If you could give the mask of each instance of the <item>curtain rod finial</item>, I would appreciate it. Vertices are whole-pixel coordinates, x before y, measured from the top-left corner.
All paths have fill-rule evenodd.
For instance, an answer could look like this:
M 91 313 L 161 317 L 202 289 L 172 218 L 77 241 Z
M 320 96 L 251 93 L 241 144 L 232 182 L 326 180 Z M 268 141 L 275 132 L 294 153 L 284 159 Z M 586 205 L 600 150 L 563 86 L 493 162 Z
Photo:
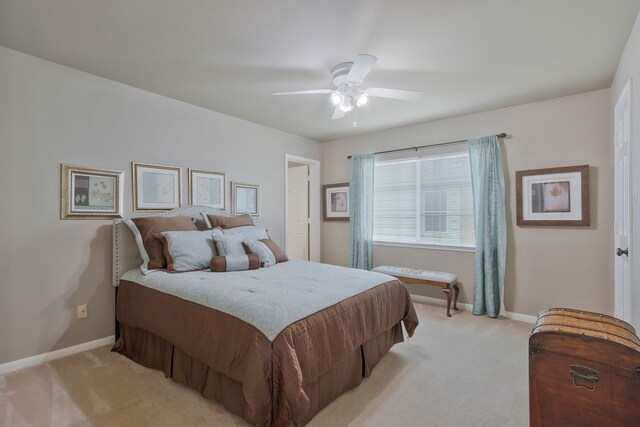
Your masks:
M 498 139 L 499 138 L 503 138 L 507 137 L 507 134 L 503 132 L 504 133 L 497 134 Z

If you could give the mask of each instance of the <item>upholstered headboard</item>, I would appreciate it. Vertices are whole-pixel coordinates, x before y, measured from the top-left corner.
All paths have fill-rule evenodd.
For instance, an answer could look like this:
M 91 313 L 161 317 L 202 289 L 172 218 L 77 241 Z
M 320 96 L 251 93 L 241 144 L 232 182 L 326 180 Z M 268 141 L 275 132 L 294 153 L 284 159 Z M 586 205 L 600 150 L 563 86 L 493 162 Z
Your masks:
M 126 271 L 142 265 L 142 259 L 132 232 L 122 219 L 115 219 L 113 225 L 113 261 L 112 274 L 113 286 L 118 286 L 120 278 Z M 204 222 L 201 213 L 229 216 L 231 215 L 225 211 L 204 206 L 194 205 L 189 205 L 158 214 L 158 216 L 191 216 L 195 221 L 196 225 L 199 230 L 204 230 L 208 227 Z

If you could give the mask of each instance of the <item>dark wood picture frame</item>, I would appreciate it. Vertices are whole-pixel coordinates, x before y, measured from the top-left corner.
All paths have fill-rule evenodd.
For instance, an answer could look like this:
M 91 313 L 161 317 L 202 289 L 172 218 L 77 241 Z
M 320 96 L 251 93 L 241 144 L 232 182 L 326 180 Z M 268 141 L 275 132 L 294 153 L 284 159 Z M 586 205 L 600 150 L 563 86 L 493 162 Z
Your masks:
M 590 200 L 589 165 L 577 165 L 579 166 L 562 167 L 517 171 L 516 174 L 516 194 L 517 226 L 590 226 Z M 545 175 L 557 175 L 560 174 L 579 174 L 580 186 L 579 201 L 578 206 L 570 206 L 571 195 L 567 196 L 567 206 L 571 208 L 566 214 L 575 216 L 576 212 L 580 212 L 580 219 L 558 219 L 557 217 L 563 215 L 556 212 L 538 212 L 534 214 L 529 213 L 526 208 L 531 203 L 531 187 L 525 188 L 522 185 L 526 185 L 529 177 L 539 177 L 542 182 Z M 540 219 L 546 215 L 550 215 L 551 219 Z M 539 218 L 534 219 L 530 218 L 534 215 Z M 556 183 L 550 180 L 549 183 Z
M 346 222 L 350 221 L 349 193 L 349 182 L 341 183 L 323 185 L 322 190 L 323 219 L 323 221 L 342 221 Z M 341 188 L 346 188 L 346 212 L 341 213 L 339 212 L 334 212 L 330 211 L 331 207 L 331 204 L 327 202 L 328 197 L 331 192 L 336 189 L 340 189 Z

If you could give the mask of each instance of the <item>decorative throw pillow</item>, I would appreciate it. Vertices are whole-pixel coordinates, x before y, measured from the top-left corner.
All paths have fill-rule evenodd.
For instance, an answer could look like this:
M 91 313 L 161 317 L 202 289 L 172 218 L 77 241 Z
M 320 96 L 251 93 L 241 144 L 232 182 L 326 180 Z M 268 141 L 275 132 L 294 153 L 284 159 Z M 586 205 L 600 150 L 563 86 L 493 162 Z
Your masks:
M 270 267 L 276 264 L 276 259 L 273 253 L 266 244 L 260 241 L 256 240 L 244 240 L 243 243 L 251 253 L 256 254 L 259 258 L 260 262 L 260 266 L 266 268 Z
M 260 239 L 259 241 L 263 243 L 271 250 L 275 257 L 277 263 L 282 263 L 288 261 L 288 258 L 286 254 L 273 240 L 269 239 Z
M 245 249 L 243 245 L 243 239 L 242 235 L 219 235 L 212 231 L 212 236 L 218 255 L 222 256 L 229 255 L 246 255 Z
M 223 229 L 233 228 L 243 226 L 247 226 L 254 225 L 253 218 L 248 214 L 230 216 L 212 215 L 208 214 L 207 217 L 212 228 L 219 227 Z
M 258 269 L 260 266 L 260 260 L 256 254 L 250 254 L 246 255 L 237 255 L 215 256 L 211 259 L 210 268 L 212 272 L 218 272 L 241 271 Z
M 160 233 L 158 236 L 163 244 L 163 249 L 165 257 L 167 261 L 167 270 L 170 272 L 177 272 L 196 271 L 203 270 L 209 267 L 211 258 L 216 255 L 211 232 L 207 230 L 205 231 L 169 231 Z
M 164 231 L 197 231 L 196 226 L 190 217 L 180 216 L 173 217 L 143 217 L 124 220 L 133 233 L 144 263 L 140 267 L 143 274 L 147 274 L 153 270 L 165 268 L 167 265 L 163 250 L 163 245 L 156 235 Z
M 233 228 L 220 230 L 226 235 L 242 235 L 245 240 L 251 240 L 270 239 L 267 231 L 264 227 L 260 227 L 252 225 L 250 226 L 241 226 Z

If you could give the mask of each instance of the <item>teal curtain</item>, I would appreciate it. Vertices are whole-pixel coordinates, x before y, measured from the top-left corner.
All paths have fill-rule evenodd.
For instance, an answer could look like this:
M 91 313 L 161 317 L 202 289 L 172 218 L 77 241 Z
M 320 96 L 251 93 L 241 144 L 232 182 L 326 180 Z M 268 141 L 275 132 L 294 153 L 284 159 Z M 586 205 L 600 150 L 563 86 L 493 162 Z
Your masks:
M 369 153 L 364 155 L 356 155 L 352 157 L 349 197 L 350 221 L 349 267 L 370 270 L 372 266 L 373 215 L 374 171 L 374 155 Z
M 490 317 L 503 317 L 505 312 L 504 301 L 504 286 L 507 238 L 506 221 L 505 190 L 504 175 L 502 165 L 500 145 L 497 136 L 493 135 L 469 140 L 469 151 L 475 212 L 476 255 L 475 266 L 475 276 L 473 302 L 473 314 L 478 315 L 486 314 Z

